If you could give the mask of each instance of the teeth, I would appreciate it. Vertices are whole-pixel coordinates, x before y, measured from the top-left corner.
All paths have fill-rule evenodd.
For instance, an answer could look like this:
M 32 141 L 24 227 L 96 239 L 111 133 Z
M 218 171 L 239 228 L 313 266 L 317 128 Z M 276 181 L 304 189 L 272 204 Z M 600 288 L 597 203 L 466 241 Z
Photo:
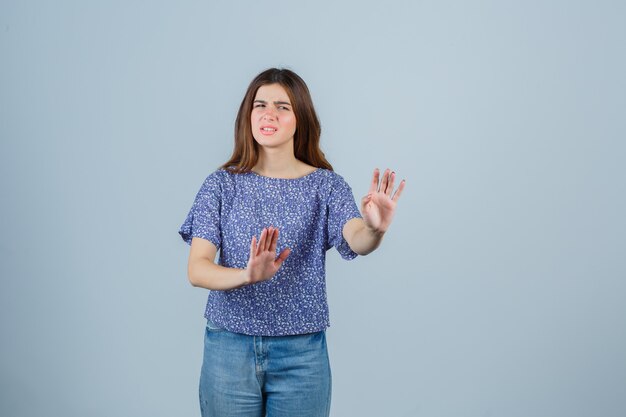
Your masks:
M 269 128 L 262 128 L 262 130 L 270 132 L 270 131 L 274 131 L 277 129 Z

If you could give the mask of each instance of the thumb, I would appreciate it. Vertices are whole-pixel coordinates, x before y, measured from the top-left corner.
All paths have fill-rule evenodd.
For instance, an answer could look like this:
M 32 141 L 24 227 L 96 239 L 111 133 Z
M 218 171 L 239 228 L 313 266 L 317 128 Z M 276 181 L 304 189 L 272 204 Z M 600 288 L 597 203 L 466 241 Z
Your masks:
M 368 207 L 367 206 L 367 204 L 372 200 L 372 196 L 371 194 L 367 194 L 366 196 L 362 198 L 361 202 L 362 208 Z
M 286 248 L 280 253 L 278 257 L 275 261 L 274 263 L 277 269 L 280 268 L 280 267 L 286 259 L 287 259 L 291 252 L 291 250 L 290 248 Z

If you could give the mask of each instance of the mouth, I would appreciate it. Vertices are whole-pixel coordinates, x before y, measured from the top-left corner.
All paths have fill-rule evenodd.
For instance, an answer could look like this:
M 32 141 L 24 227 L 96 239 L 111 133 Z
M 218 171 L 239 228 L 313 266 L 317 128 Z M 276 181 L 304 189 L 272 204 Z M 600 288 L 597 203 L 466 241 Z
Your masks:
M 264 135 L 270 135 L 274 134 L 277 130 L 275 127 L 269 126 L 263 126 L 260 128 L 260 132 Z

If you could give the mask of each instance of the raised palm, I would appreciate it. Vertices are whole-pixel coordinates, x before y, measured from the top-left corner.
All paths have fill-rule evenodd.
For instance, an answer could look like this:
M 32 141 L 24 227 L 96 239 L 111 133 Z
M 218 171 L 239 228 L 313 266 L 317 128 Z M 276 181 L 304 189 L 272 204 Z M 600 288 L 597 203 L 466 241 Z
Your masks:
M 282 264 L 290 254 L 289 248 L 283 250 L 277 258 L 276 254 L 277 244 L 279 234 L 279 230 L 273 227 L 263 228 L 257 244 L 256 236 L 252 237 L 250 249 L 250 254 L 246 270 L 246 280 L 249 285 L 258 282 L 268 280 L 276 273 Z
M 379 170 L 375 169 L 368 194 L 362 199 L 361 206 L 362 213 L 365 224 L 372 230 L 378 233 L 382 233 L 386 232 L 393 219 L 398 199 L 403 191 L 405 184 L 404 180 L 401 181 L 396 191 L 392 194 L 394 186 L 395 174 L 388 169 L 385 170 L 381 180 Z

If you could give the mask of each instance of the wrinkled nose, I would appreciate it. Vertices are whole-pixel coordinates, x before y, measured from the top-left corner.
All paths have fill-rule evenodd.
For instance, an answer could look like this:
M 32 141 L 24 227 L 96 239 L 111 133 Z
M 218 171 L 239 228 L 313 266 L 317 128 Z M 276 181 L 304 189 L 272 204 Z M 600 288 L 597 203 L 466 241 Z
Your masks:
M 273 110 L 268 108 L 264 113 L 262 118 L 264 119 L 262 120 L 275 120 L 275 115 Z

